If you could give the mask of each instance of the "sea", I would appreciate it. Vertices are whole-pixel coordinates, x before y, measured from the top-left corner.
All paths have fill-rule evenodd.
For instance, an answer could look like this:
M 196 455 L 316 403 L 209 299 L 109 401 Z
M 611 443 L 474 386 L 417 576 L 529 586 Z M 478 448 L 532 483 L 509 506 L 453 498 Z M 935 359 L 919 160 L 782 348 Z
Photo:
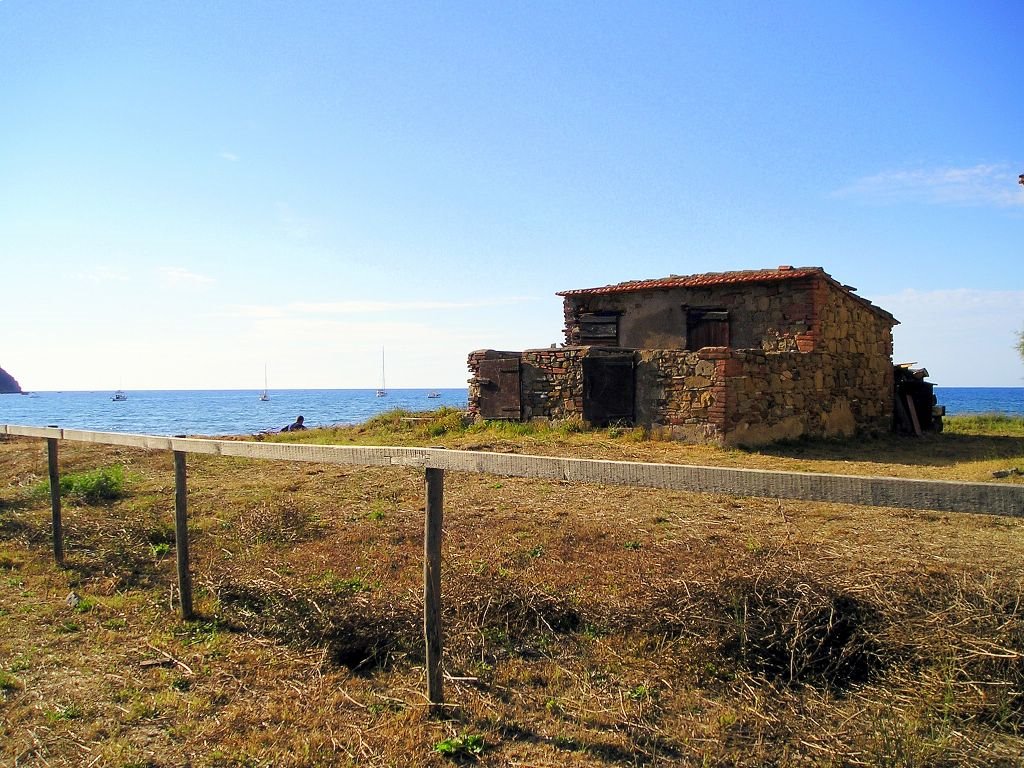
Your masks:
M 382 412 L 398 409 L 414 412 L 431 411 L 446 407 L 465 409 L 467 404 L 467 388 L 452 389 L 388 389 L 386 396 L 378 397 L 375 389 L 314 389 L 272 390 L 267 401 L 260 401 L 258 392 L 250 390 L 128 390 L 124 400 L 114 401 L 112 391 L 33 392 L 22 394 L 0 395 L 0 424 L 43 426 L 136 434 L 221 436 L 254 434 L 279 430 L 302 415 L 306 426 L 312 428 L 361 423 Z
M 385 397 L 377 397 L 374 389 L 279 390 L 271 392 L 269 401 L 259 401 L 258 392 L 250 390 L 206 390 L 128 391 L 124 401 L 114 401 L 110 391 L 33 392 L 24 394 L 0 395 L 0 424 L 44 426 L 139 434 L 168 435 L 178 434 L 212 436 L 253 434 L 278 430 L 303 415 L 306 426 L 317 427 L 357 424 L 388 410 L 402 409 L 412 412 L 424 412 L 446 407 L 465 409 L 467 402 L 467 389 L 391 389 Z M 1024 387 L 981 388 L 935 387 L 935 395 L 949 416 L 994 413 L 1024 417 Z M 434 391 L 438 397 L 428 397 Z

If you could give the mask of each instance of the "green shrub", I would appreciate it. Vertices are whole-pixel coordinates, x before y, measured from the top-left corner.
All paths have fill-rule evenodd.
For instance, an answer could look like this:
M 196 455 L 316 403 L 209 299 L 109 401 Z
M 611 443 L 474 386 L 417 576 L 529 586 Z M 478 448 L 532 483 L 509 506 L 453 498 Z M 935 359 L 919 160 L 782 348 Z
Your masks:
M 448 434 L 458 434 L 466 431 L 463 411 L 449 407 L 444 407 L 432 414 L 432 418 L 425 424 L 425 432 L 432 437 L 438 437 Z
M 120 465 L 114 465 L 95 470 L 62 475 L 60 479 L 60 495 L 87 504 L 93 504 L 120 499 L 127 495 L 124 468 Z M 32 495 L 37 498 L 48 498 L 50 494 L 49 479 L 34 487 Z
M 66 496 L 90 504 L 116 500 L 126 495 L 124 469 L 120 464 L 91 471 L 70 474 L 60 477 L 60 491 L 62 497 Z

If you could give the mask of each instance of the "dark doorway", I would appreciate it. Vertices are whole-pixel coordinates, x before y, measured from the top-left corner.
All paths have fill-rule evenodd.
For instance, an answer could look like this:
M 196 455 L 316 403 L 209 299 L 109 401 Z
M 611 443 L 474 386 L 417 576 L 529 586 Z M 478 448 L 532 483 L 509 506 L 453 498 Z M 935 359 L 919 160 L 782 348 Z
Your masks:
M 633 356 L 624 357 L 610 357 L 600 356 L 586 357 L 582 359 L 583 381 L 583 415 L 585 420 L 595 426 L 607 426 L 613 423 L 632 424 L 634 420 L 634 403 L 635 385 Z
M 484 360 L 480 362 L 477 377 L 480 388 L 479 413 L 485 419 L 502 419 L 521 420 L 520 367 L 519 358 Z

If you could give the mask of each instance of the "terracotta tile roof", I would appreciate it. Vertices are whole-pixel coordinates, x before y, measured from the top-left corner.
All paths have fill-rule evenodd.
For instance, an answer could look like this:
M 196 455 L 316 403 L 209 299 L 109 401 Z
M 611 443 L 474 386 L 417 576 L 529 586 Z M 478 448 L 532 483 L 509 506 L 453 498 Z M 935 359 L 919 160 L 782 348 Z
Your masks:
M 874 312 L 897 324 L 899 323 L 891 314 L 855 293 L 856 289 L 838 282 L 820 267 L 803 267 L 781 266 L 776 269 L 750 270 L 698 274 L 685 276 L 675 275 L 657 279 L 629 281 L 590 289 L 579 289 L 557 292 L 556 295 L 564 297 L 571 296 L 602 295 L 624 293 L 639 291 L 683 287 L 698 287 L 722 285 L 736 285 L 798 279 L 820 276 Z
M 817 275 L 827 276 L 821 267 L 779 267 L 779 269 L 734 271 L 728 272 L 695 274 L 686 276 L 674 275 L 658 279 L 630 281 L 594 288 L 563 291 L 555 295 L 566 296 L 623 293 L 644 290 L 685 287 L 699 287 L 717 285 L 754 283 L 805 278 Z

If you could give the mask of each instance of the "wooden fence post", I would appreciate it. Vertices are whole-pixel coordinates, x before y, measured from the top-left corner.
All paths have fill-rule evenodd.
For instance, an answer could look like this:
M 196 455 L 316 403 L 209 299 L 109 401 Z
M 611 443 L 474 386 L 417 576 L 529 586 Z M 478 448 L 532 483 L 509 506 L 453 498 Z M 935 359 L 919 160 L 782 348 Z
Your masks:
M 47 438 L 48 470 L 49 476 L 52 518 L 53 551 L 55 561 L 59 564 L 64 563 L 64 550 L 61 511 L 61 503 L 59 469 L 58 462 L 58 438 Z
M 444 705 L 443 682 L 441 665 L 442 655 L 441 598 L 441 541 L 443 518 L 443 487 L 444 469 L 426 468 L 425 473 L 426 494 L 424 544 L 424 628 L 426 655 L 427 697 L 433 711 Z
M 187 515 L 187 495 L 186 452 L 174 451 L 175 493 L 175 540 L 177 567 L 182 619 L 189 620 L 193 618 L 192 592 L 192 584 L 189 566 L 189 549 Z

